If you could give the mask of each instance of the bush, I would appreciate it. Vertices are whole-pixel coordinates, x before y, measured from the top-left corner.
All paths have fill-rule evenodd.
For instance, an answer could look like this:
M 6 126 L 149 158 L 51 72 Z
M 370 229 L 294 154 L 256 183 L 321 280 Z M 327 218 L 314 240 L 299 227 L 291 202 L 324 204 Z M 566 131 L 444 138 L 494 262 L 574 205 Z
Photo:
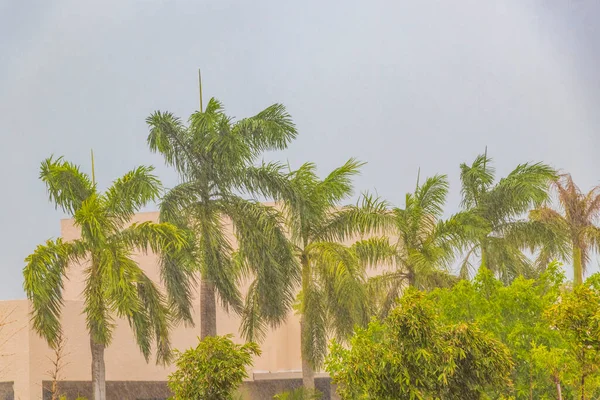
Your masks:
M 176 362 L 177 370 L 168 377 L 168 385 L 174 395 L 172 400 L 232 400 L 236 390 L 247 376 L 246 367 L 252 365 L 252 356 L 261 354 L 257 343 L 248 343 L 244 345 L 237 345 L 231 341 L 231 335 L 209 337 L 201 340 L 196 348 L 192 348 L 182 353 L 176 353 Z
M 372 321 L 366 329 L 358 330 L 352 339 L 349 349 L 334 342 L 325 367 L 338 387 L 338 393 L 345 399 L 381 400 L 388 399 L 480 399 L 487 388 L 509 386 L 512 363 L 509 352 L 504 344 L 470 324 L 447 325 L 441 321 L 431 301 L 421 292 L 410 289 L 402 299 L 399 307 L 383 322 Z

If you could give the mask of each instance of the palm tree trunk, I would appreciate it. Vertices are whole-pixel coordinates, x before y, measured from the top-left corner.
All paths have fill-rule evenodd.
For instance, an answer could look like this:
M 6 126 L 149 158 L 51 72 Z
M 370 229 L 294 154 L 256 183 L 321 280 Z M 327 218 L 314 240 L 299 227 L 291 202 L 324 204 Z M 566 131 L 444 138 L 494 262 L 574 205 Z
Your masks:
M 90 338 L 90 342 L 92 358 L 92 400 L 106 400 L 106 385 L 105 368 L 104 353 L 105 347 L 101 344 L 96 343 L 91 336 Z
M 216 307 L 215 288 L 213 283 L 203 278 L 201 279 L 200 296 L 200 322 L 201 328 L 200 339 L 203 339 L 208 336 L 217 336 L 216 317 Z
M 481 252 L 481 263 L 480 268 L 488 268 L 487 264 L 488 264 L 487 256 L 487 252 L 484 243 L 482 242 L 480 246 Z
M 562 400 L 562 391 L 560 381 L 560 379 L 556 378 L 555 377 L 555 382 L 557 393 L 557 400 Z
M 407 275 L 408 283 L 410 287 L 414 287 L 416 283 L 416 277 L 414 269 L 412 267 L 408 267 L 408 271 Z
M 302 314 L 300 320 L 301 347 L 302 373 L 303 385 L 305 389 L 315 389 L 315 373 L 311 362 L 307 356 L 304 347 L 306 337 L 311 334 L 307 331 L 307 327 L 304 321 L 304 314 Z M 311 278 L 311 274 L 308 256 L 304 253 L 301 257 L 302 277 L 302 289 L 303 293 L 308 293 Z M 301 307 L 302 313 L 306 312 L 306 306 Z
M 301 351 L 302 367 L 302 372 L 303 388 L 311 390 L 315 388 L 315 372 L 309 360 L 305 356 L 303 351 Z M 303 317 L 301 317 L 300 328 L 301 326 L 301 347 L 304 342 L 304 338 L 306 334 L 305 329 L 305 325 L 303 322 Z
M 575 285 L 579 285 L 583 283 L 583 275 L 582 256 L 582 252 L 580 247 L 574 244 L 572 252 L 573 266 L 574 277 L 573 278 Z

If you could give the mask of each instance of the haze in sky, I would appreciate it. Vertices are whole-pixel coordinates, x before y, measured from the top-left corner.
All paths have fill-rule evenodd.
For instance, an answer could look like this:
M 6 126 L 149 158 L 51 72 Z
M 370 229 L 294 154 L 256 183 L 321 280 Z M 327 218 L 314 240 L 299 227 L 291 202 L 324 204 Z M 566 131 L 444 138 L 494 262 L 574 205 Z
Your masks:
M 175 185 L 177 176 L 147 149 L 145 119 L 153 110 L 170 110 L 185 119 L 198 107 L 197 68 L 202 67 L 205 99 L 215 96 L 223 102 L 231 116 L 247 117 L 276 102 L 286 104 L 301 134 L 288 151 L 267 156 L 297 165 L 313 160 L 324 173 L 353 156 L 368 162 L 356 183 L 357 191 L 371 190 L 401 206 L 404 194 L 414 188 L 418 167 L 422 176 L 446 172 L 452 182 L 447 214 L 459 209 L 458 165 L 470 161 L 486 147 L 494 159 L 499 177 L 525 161 L 544 161 L 571 174 L 584 191 L 600 181 L 598 157 L 600 88 L 600 2 L 593 0 L 508 0 L 302 1 L 122 1 L 85 2 L 74 0 L 36 1 L 0 0 L 0 161 L 2 193 L 0 197 L 0 299 L 21 298 L 23 259 L 42 241 L 59 235 L 59 219 L 64 216 L 49 203 L 44 186 L 38 179 L 39 162 L 52 154 L 61 155 L 90 171 L 90 148 L 95 151 L 97 179 L 102 187 L 139 164 L 153 164 L 167 187 Z

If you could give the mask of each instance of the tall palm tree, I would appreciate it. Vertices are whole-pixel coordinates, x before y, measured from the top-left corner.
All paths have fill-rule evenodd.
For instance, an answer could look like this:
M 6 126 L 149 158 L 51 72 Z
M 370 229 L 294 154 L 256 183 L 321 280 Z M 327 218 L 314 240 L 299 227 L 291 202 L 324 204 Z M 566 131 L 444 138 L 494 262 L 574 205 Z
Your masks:
M 187 245 L 187 235 L 172 224 L 146 222 L 127 225 L 136 211 L 158 197 L 161 187 L 150 167 L 138 167 L 115 181 L 105 193 L 98 192 L 95 182 L 70 162 L 50 157 L 42 163 L 40 178 L 46 185 L 51 201 L 73 218 L 75 224 L 81 231 L 81 238 L 67 242 L 60 239 L 49 240 L 27 257 L 24 272 L 24 287 L 28 298 L 32 303 L 32 317 L 34 329 L 54 347 L 61 335 L 60 315 L 63 304 L 63 284 L 70 263 L 85 264 L 84 310 L 92 355 L 92 380 L 94 400 L 106 400 L 104 351 L 111 341 L 115 317 L 127 318 L 143 355 L 148 360 L 153 344 L 156 348 L 157 362 L 167 363 L 170 353 L 169 333 L 170 319 L 165 297 L 132 257 L 133 252 L 137 250 L 161 253 L 182 251 Z M 163 270 L 163 276 L 169 280 L 170 271 Z M 177 284 L 169 289 L 177 290 Z
M 522 235 L 513 232 L 521 228 L 522 217 L 532 208 L 540 205 L 548 199 L 548 188 L 550 183 L 556 176 L 556 172 L 550 167 L 541 163 L 527 163 L 519 165 L 505 177 L 494 183 L 495 172 L 490 159 L 486 154 L 477 157 L 471 166 L 461 163 L 462 205 L 464 211 L 472 213 L 485 222 L 486 228 L 472 243 L 461 266 L 461 276 L 468 276 L 473 268 L 473 259 L 476 254 L 480 256 L 480 265 L 491 270 L 505 282 L 509 282 L 518 275 L 531 273 L 531 263 L 521 250 L 527 244 Z
M 554 209 L 547 203 L 530 212 L 530 219 L 540 224 L 553 234 L 551 240 L 541 247 L 541 256 L 546 263 L 550 257 L 557 257 L 573 264 L 574 281 L 576 285 L 583 283 L 585 272 L 592 252 L 600 248 L 600 229 L 597 225 L 600 217 L 600 186 L 593 187 L 586 195 L 578 188 L 569 174 L 565 174 L 553 181 L 552 186 L 557 195 L 558 203 L 558 211 Z
M 387 215 L 389 221 L 385 224 L 392 227 L 389 236 L 392 240 L 386 249 L 384 240 L 378 248 L 377 256 L 379 262 L 392 266 L 392 270 L 369 279 L 370 297 L 381 317 L 386 316 L 404 287 L 412 286 L 422 289 L 446 286 L 458 278 L 450 273 L 449 269 L 458 252 L 464 249 L 468 242 L 480 232 L 485 223 L 469 212 L 458 213 L 445 220 L 441 219 L 449 187 L 446 175 L 435 175 L 416 187 L 414 193 L 407 193 L 405 199 L 405 208 L 392 208 Z
M 352 159 L 322 179 L 317 176 L 315 164 L 307 163 L 290 173 L 288 179 L 294 197 L 287 197 L 283 207 L 294 248 L 301 270 L 301 289 L 296 307 L 301 319 L 301 345 L 303 384 L 306 389 L 314 389 L 314 372 L 321 366 L 326 352 L 328 332 L 341 339 L 348 338 L 356 324 L 367 323 L 366 294 L 364 283 L 366 266 L 376 260 L 373 255 L 377 251 L 378 241 L 363 237 L 384 228 L 386 203 L 365 195 L 358 204 L 341 207 L 340 203 L 351 195 L 353 190 L 351 178 L 358 173 L 361 163 Z M 358 239 L 353 245 L 343 244 Z
M 166 254 L 162 264 L 182 272 L 181 281 L 187 283 L 175 307 L 179 318 L 191 323 L 190 302 L 193 286 L 192 274 L 200 272 L 200 338 L 216 335 L 216 294 L 220 298 L 222 305 L 239 313 L 244 310 L 243 297 L 238 288 L 241 278 L 254 277 L 249 295 L 254 305 L 253 310 L 262 315 L 272 326 L 281 323 L 293 301 L 293 288 L 298 279 L 296 261 L 282 225 L 281 217 L 275 208 L 264 205 L 255 200 L 243 197 L 244 194 L 275 198 L 286 192 L 287 184 L 279 163 L 253 165 L 263 151 L 284 149 L 297 133 L 289 115 L 283 106 L 274 104 L 252 117 L 233 122 L 225 113 L 220 102 L 211 98 L 205 110 L 192 114 L 187 127 L 171 113 L 156 112 L 146 119 L 150 129 L 148 140 L 150 149 L 163 155 L 166 163 L 177 170 L 181 182 L 164 196 L 160 205 L 160 217 L 162 222 L 169 222 L 193 232 L 195 247 L 193 253 L 183 257 Z M 229 238 L 228 223 L 232 223 L 237 251 Z

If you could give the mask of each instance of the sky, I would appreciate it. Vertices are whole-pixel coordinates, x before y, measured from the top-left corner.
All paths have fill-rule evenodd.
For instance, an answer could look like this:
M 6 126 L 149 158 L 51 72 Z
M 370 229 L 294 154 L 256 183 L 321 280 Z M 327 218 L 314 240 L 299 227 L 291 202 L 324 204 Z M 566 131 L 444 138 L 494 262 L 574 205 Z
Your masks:
M 40 161 L 51 155 L 61 155 L 90 172 L 90 149 L 94 149 L 97 180 L 102 188 L 137 165 L 153 165 L 167 188 L 176 184 L 176 175 L 146 148 L 147 127 L 144 119 L 155 110 L 168 110 L 185 119 L 198 108 L 197 69 L 202 68 L 204 98 L 216 97 L 223 102 L 229 114 L 239 118 L 255 114 L 272 103 L 284 103 L 296 123 L 300 135 L 287 151 L 268 155 L 266 159 L 286 161 L 294 167 L 313 160 L 323 175 L 352 156 L 368 162 L 355 182 L 357 192 L 371 191 L 401 207 L 404 194 L 414 189 L 418 168 L 423 176 L 446 173 L 451 183 L 447 214 L 459 210 L 459 163 L 470 162 L 487 147 L 500 177 L 527 161 L 542 161 L 571 174 L 584 191 L 599 183 L 600 106 L 600 2 L 593 0 L 482 0 L 322 1 L 212 1 L 106 0 L 98 3 L 75 0 L 0 0 L 0 166 L 1 174 L 0 221 L 0 299 L 23 298 L 22 277 L 23 259 L 46 239 L 59 236 L 62 212 L 55 210 L 38 178 Z

